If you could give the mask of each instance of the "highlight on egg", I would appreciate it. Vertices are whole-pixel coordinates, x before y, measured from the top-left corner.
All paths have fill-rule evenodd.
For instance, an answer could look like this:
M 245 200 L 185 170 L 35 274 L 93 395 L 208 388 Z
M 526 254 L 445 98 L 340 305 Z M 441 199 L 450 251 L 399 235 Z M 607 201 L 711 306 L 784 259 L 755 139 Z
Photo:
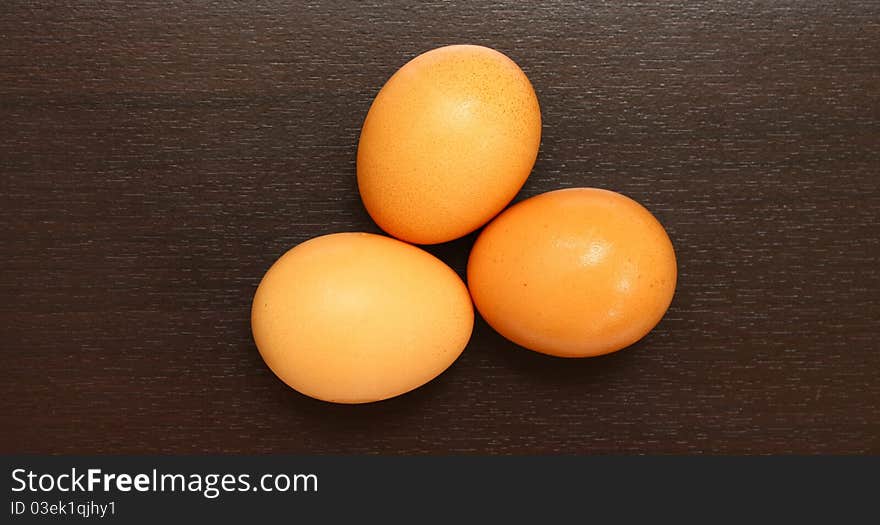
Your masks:
M 649 211 L 632 199 L 615 192 L 592 188 L 575 188 L 548 192 L 517 203 L 494 219 L 480 234 L 470 254 L 467 271 L 468 285 L 476 307 L 487 322 L 504 337 L 530 350 L 562 357 L 589 357 L 617 351 L 640 340 L 660 321 L 672 301 L 677 279 L 676 259 L 673 246 L 664 228 Z
M 481 227 L 509 203 L 524 184 L 535 163 L 541 139 L 541 116 L 538 100 L 530 81 L 515 62 L 499 51 L 476 45 L 452 45 L 431 50 L 416 57 L 399 69 L 380 90 L 370 108 L 363 125 L 357 151 L 357 177 L 360 194 L 368 213 L 381 228 L 392 236 L 415 244 L 436 244 L 459 238 Z
M 260 353 L 268 366 L 286 384 L 307 396 L 338 403 L 366 403 L 390 398 L 410 391 L 430 381 L 449 367 L 461 354 L 470 338 L 474 319 L 472 304 L 465 284 L 451 268 L 422 249 L 385 236 L 365 233 L 339 233 L 314 238 L 298 245 L 279 258 L 263 277 L 253 299 L 251 319 L 253 336 Z

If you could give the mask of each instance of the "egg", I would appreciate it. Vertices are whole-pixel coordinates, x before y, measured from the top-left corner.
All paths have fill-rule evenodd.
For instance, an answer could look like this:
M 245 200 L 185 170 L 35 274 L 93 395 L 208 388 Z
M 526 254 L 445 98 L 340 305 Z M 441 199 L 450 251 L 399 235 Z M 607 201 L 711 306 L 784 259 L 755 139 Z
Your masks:
M 340 403 L 365 403 L 390 398 L 417 388 L 440 374 L 454 362 L 465 348 L 472 331 L 474 315 L 468 291 L 462 280 L 453 270 L 430 254 L 416 247 L 388 237 L 365 233 L 339 233 L 314 238 L 297 245 L 274 263 L 260 282 L 253 299 L 251 320 L 253 337 L 264 361 L 279 378 L 295 390 L 317 399 Z
M 539 104 L 531 83 L 516 63 L 500 52 L 477 45 L 454 45 L 434 49 L 418 56 L 399 69 L 381 89 L 370 107 L 361 131 L 357 152 L 357 178 L 360 195 L 369 214 L 380 227 L 394 237 L 417 244 L 432 244 L 450 241 L 476 230 L 503 209 L 522 187 L 534 165 L 541 140 L 541 118 Z
M 584 357 L 610 353 L 631 345 L 647 334 L 662 318 L 672 300 L 677 280 L 676 260 L 673 246 L 664 228 L 649 211 L 632 199 L 611 191 L 589 188 L 576 188 L 548 192 L 520 202 L 502 213 L 481 232 L 470 254 L 467 270 L 468 285 L 478 311 L 493 328 L 509 340 L 534 351 L 564 357 Z

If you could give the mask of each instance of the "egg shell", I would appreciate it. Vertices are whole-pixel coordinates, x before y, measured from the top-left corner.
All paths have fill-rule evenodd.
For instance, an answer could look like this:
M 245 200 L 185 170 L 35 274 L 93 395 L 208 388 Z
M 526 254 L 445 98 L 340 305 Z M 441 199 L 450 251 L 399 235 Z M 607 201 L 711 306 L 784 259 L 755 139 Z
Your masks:
M 360 194 L 368 213 L 382 229 L 399 239 L 418 244 L 431 244 L 449 241 L 472 232 L 487 222 L 508 204 L 524 184 L 535 162 L 541 138 L 541 116 L 537 97 L 526 75 L 510 58 L 490 48 L 472 45 L 455 45 L 434 49 L 418 56 L 399 69 L 382 88 L 371 105 L 363 126 L 357 152 L 357 175 Z
M 467 287 L 453 270 L 430 254 L 416 247 L 388 237 L 365 233 L 340 233 L 318 237 L 299 244 L 276 261 L 264 276 L 254 296 L 251 319 L 253 336 L 260 353 L 268 366 L 280 379 L 299 392 L 318 399 L 340 403 L 362 403 L 376 401 L 403 394 L 428 382 L 450 366 L 465 348 L 472 331 L 474 315 Z
M 529 349 L 561 357 L 586 357 L 617 351 L 638 341 L 660 321 L 672 301 L 677 279 L 676 261 L 673 246 L 665 230 L 650 212 L 635 201 L 618 193 L 594 188 L 576 188 L 549 192 L 523 201 L 503 212 L 483 230 L 472 249 L 468 264 L 468 285 L 477 309 L 489 324 L 503 336 Z

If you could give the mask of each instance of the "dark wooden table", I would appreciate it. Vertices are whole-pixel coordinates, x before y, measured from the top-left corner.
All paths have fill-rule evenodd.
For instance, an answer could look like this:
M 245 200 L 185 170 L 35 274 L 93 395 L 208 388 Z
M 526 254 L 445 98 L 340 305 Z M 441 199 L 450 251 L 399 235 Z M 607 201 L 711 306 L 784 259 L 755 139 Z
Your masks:
M 880 241 L 880 3 L 873 1 L 659 2 L 427 3 L 402 2 L 304 7 L 296 2 L 96 1 L 62 3 L 6 0 L 0 8 L 0 453 L 880 453 Z M 446 374 L 409 395 L 373 405 L 339 406 L 311 400 L 287 388 L 263 365 L 249 334 L 251 296 L 265 270 L 283 251 L 312 236 L 341 231 L 378 231 L 359 202 L 355 177 L 356 144 L 363 117 L 382 83 L 410 57 L 439 45 L 464 42 L 490 45 L 512 56 L 530 76 L 542 105 L 545 131 L 537 165 L 518 199 L 560 187 L 596 186 L 624 192 L 645 204 L 668 228 L 680 262 L 679 288 L 666 318 L 645 340 L 618 354 L 587 360 L 558 360 L 515 347 L 478 320 L 469 348 Z M 473 236 L 430 249 L 463 275 Z

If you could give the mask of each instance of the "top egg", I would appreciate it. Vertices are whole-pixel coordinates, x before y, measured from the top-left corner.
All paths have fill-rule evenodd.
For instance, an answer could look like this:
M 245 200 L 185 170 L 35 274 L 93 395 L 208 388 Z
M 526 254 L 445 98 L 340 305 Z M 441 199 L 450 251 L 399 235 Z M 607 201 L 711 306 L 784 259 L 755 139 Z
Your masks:
M 375 98 L 363 125 L 357 153 L 357 175 L 360 194 L 370 216 L 386 232 L 400 239 L 417 244 L 434 244 L 452 240 L 472 232 L 487 222 L 508 204 L 524 184 L 535 162 L 541 138 L 541 120 L 539 104 L 531 83 L 516 63 L 502 53 L 486 47 L 471 45 L 454 45 L 434 49 L 418 56 L 399 69 L 387 82 Z

